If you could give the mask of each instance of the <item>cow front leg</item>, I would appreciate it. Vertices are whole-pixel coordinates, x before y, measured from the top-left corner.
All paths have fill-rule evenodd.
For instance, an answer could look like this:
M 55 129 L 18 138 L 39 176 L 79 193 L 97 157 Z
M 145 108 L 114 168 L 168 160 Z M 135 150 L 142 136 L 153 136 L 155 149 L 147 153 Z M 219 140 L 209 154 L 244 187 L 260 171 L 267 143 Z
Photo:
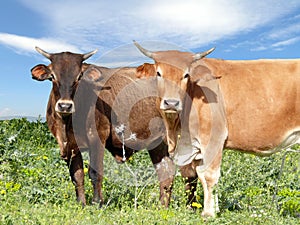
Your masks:
M 69 164 L 69 170 L 72 181 L 75 187 L 76 193 L 77 201 L 82 203 L 83 207 L 84 206 L 86 205 L 86 201 L 84 187 L 84 177 L 83 162 L 81 152 L 79 151 L 75 154 L 74 155 L 74 150 L 72 150 L 72 155 L 70 160 L 68 164 Z
M 99 202 L 99 207 L 101 207 L 103 203 L 104 199 L 103 200 L 102 188 L 103 176 L 98 174 L 97 170 L 90 166 L 89 169 L 89 177 L 90 177 L 93 188 L 93 195 L 92 204 L 98 204 Z
M 90 149 L 89 154 L 90 159 L 89 170 L 89 177 L 91 181 L 93 188 L 93 195 L 92 204 L 98 204 L 99 202 L 99 207 L 101 207 L 104 201 L 102 192 L 103 172 L 104 151 L 105 151 L 103 144 L 100 143 L 99 145 L 95 145 Z
M 220 167 L 214 168 L 209 168 L 204 171 L 201 170 L 200 167 L 196 167 L 197 174 L 200 181 L 203 187 L 204 195 L 204 206 L 202 214 L 203 217 L 214 217 L 219 210 L 218 205 L 218 199 L 217 195 L 214 194 L 214 188 L 217 184 L 220 176 Z

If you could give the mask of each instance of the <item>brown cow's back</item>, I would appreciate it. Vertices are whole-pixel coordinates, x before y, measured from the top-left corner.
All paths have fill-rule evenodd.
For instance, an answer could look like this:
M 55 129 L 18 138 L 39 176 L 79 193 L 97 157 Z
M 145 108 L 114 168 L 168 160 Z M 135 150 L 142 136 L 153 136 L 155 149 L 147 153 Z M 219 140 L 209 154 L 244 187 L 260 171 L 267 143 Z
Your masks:
M 264 60 L 242 61 L 232 61 L 209 59 L 205 59 L 205 62 L 212 71 L 214 75 L 222 76 L 219 82 L 225 103 L 226 115 L 228 126 L 228 138 L 226 146 L 230 148 L 239 149 L 260 154 L 262 150 L 273 149 L 278 146 L 280 146 L 285 139 L 294 132 L 300 131 L 300 106 L 299 102 L 300 94 L 300 60 Z M 271 151 L 265 151 L 268 155 Z

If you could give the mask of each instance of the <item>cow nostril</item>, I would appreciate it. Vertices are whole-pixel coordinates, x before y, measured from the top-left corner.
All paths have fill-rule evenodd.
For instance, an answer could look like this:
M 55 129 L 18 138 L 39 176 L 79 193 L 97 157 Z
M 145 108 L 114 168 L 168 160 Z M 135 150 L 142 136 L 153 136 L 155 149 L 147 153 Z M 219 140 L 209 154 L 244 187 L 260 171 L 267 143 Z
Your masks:
M 176 108 L 180 105 L 180 101 L 175 99 L 168 99 L 164 100 L 164 105 L 171 108 Z
M 72 107 L 72 104 L 66 104 L 65 106 L 69 111 Z
M 60 111 L 70 112 L 72 108 L 72 104 L 70 103 L 58 103 L 58 107 Z

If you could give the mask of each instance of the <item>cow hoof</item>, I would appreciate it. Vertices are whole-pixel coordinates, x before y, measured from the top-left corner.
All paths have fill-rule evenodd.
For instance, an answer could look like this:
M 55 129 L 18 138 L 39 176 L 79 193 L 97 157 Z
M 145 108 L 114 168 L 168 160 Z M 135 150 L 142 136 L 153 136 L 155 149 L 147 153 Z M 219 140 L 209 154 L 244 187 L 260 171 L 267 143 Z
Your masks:
M 101 200 L 96 200 L 98 201 L 92 200 L 92 205 L 98 205 L 98 208 L 101 209 L 103 205 L 103 201 Z
M 213 212 L 207 212 L 203 211 L 201 214 L 202 217 L 205 218 L 210 218 L 215 217 L 215 213 Z
M 98 209 L 101 209 L 103 206 L 104 205 L 103 202 L 100 201 L 100 202 L 94 204 L 98 204 Z
M 86 202 L 84 198 L 84 200 L 78 199 L 77 200 L 77 201 L 80 205 L 81 203 L 81 205 L 83 209 L 86 205 Z

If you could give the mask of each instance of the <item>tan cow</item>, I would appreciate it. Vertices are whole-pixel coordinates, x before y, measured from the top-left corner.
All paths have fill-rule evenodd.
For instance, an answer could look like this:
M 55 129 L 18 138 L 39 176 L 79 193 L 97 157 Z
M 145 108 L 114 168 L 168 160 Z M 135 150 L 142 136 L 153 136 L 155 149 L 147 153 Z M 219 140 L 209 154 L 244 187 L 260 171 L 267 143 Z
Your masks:
M 240 61 L 209 59 L 202 59 L 214 49 L 198 54 L 175 51 L 166 51 L 152 52 L 145 49 L 135 42 L 135 44 L 142 53 L 155 61 L 155 65 L 147 64 L 144 70 L 140 71 L 139 76 L 156 76 L 158 88 L 161 100 L 159 104 L 159 108 L 165 119 L 166 127 L 169 123 L 169 142 L 177 144 L 175 152 L 175 160 L 181 167 L 182 171 L 191 181 L 196 171 L 204 189 L 204 205 L 203 216 L 214 216 L 218 209 L 217 198 L 213 193 L 213 188 L 217 183 L 220 176 L 220 169 L 223 147 L 263 156 L 270 155 L 299 142 L 300 130 L 300 60 L 258 60 Z M 184 137 L 177 140 L 178 131 Z M 173 147 L 168 149 L 173 151 Z M 192 188 L 189 184 L 187 188 Z

